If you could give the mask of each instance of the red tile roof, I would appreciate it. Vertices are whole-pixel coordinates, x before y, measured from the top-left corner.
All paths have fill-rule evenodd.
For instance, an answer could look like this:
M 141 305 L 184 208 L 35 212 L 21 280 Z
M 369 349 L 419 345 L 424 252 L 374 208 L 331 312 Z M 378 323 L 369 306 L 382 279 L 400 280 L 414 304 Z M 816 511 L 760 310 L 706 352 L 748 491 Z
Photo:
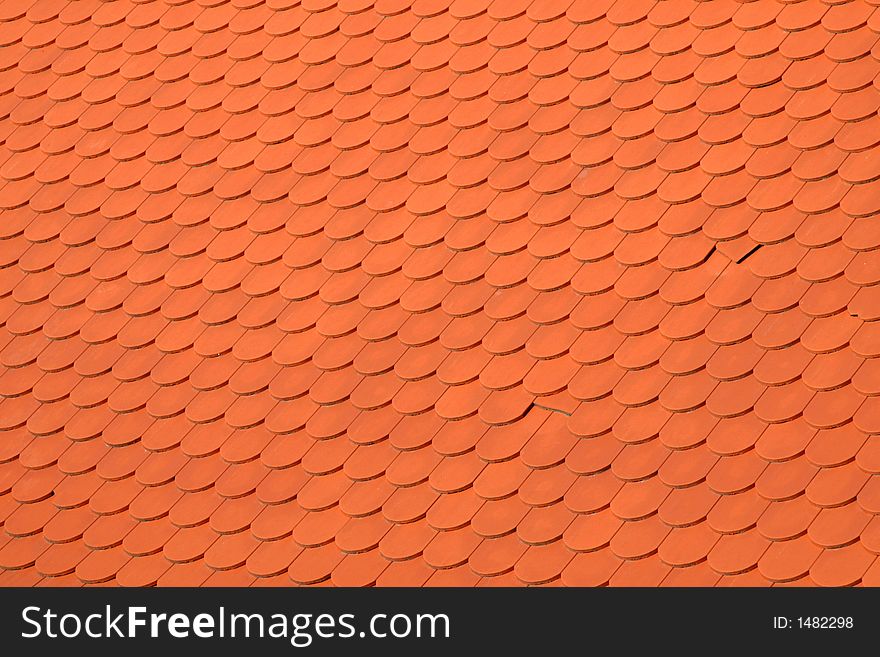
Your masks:
M 868 2 L 553 0 L 116 0 L 5 0 L 0 5 L 0 525 L 0 584 L 333 585 L 724 585 L 880 583 L 880 167 L 880 13 Z

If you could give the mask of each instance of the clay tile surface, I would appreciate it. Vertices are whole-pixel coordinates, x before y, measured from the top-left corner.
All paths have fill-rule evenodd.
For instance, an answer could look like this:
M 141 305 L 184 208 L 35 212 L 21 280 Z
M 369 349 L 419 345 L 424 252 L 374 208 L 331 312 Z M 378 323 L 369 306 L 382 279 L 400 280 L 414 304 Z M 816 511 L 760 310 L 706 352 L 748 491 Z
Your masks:
M 880 10 L 864 1 L 806 2 L 524 0 L 513 5 L 466 0 L 429 3 L 153 0 L 94 3 L 94 11 L 27 11 L 18 0 L 0 2 L 0 533 L 0 585 L 508 585 L 631 586 L 743 584 L 836 586 L 880 583 Z

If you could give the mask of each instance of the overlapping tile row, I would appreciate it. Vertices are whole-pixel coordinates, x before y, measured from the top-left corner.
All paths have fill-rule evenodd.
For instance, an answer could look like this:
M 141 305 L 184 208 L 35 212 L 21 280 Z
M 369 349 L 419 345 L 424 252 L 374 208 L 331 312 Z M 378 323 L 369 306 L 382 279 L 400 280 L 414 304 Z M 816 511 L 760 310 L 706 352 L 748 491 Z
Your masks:
M 271 0 L 3 1 L 0 10 L 0 585 L 837 585 L 880 584 L 880 227 L 880 13 L 868 2 L 517 1 Z

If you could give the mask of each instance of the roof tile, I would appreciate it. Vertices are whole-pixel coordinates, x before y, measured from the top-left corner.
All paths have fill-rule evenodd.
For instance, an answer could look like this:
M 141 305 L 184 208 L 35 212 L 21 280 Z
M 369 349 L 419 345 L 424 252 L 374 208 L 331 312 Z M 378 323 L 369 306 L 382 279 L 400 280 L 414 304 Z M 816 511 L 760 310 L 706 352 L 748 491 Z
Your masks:
M 159 6 L 120 2 L 89 10 L 41 5 L 3 15 L 0 36 L 8 54 L 0 163 L 0 205 L 6 210 L 0 376 L 5 541 L 0 551 L 0 583 L 151 585 L 514 585 L 875 584 L 875 461 L 871 435 L 878 432 L 874 372 L 876 162 L 876 16 L 864 4 L 598 3 L 437 4 L 319 2 Z

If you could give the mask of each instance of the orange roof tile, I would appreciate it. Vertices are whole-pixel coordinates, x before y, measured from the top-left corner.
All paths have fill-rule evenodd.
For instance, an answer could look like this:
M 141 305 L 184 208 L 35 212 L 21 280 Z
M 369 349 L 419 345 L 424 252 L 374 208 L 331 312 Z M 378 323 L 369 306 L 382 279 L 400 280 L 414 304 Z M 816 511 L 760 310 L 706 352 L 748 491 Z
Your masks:
M 869 0 L 794 3 L 456 0 L 416 3 L 284 0 L 3 1 L 0 14 L 0 584 L 237 585 L 654 585 L 880 584 L 880 323 L 880 136 L 880 14 Z

